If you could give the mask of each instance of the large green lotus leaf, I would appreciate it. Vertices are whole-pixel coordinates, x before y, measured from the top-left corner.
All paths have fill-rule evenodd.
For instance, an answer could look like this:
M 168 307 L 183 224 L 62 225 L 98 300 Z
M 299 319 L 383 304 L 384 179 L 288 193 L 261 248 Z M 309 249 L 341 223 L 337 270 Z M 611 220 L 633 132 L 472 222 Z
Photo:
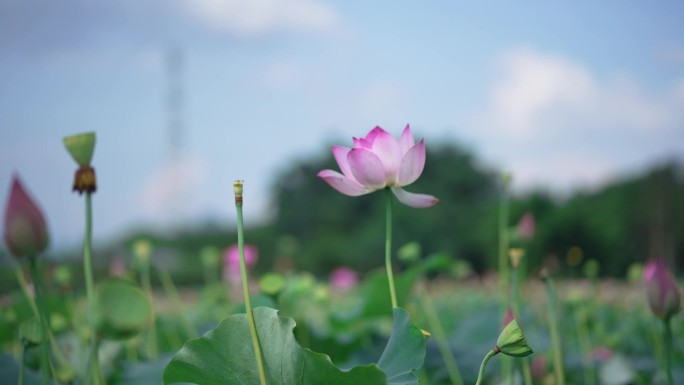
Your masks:
M 389 385 L 404 385 L 417 384 L 418 380 L 413 373 L 413 371 L 419 369 L 423 364 L 425 358 L 427 341 L 421 330 L 412 323 L 407 313 L 402 309 L 396 307 L 393 311 L 393 330 L 387 345 L 383 353 L 378 362 L 378 366 L 384 371 L 387 376 Z
M 98 288 L 99 302 L 99 314 L 100 332 L 106 337 L 114 339 L 124 339 L 132 337 L 149 326 L 152 321 L 152 306 L 146 294 L 131 282 L 123 279 L 108 279 L 100 284 Z
M 255 309 L 254 313 L 265 365 L 268 384 L 297 385 L 321 385 L 326 384 L 347 385 L 388 385 L 388 378 L 402 377 L 421 366 L 425 353 L 425 341 L 418 343 L 416 338 L 421 331 L 411 324 L 404 310 L 395 309 L 395 335 L 391 338 L 387 350 L 401 350 L 384 353 L 380 361 L 387 374 L 375 364 L 355 367 L 348 371 L 343 371 L 333 365 L 328 356 L 301 347 L 294 338 L 293 330 L 296 324 L 293 319 L 278 316 L 275 309 L 260 307 Z M 232 384 L 259 385 L 259 379 L 246 314 L 237 314 L 227 318 L 216 328 L 200 338 L 188 341 L 165 368 L 163 379 L 165 385 L 183 382 L 205 385 L 228 385 Z M 414 378 L 400 384 L 415 384 Z

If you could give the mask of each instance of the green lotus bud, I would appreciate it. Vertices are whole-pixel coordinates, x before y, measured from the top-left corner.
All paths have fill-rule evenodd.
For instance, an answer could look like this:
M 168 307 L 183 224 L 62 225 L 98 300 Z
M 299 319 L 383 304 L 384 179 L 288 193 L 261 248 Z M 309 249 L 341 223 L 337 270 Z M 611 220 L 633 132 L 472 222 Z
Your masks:
M 529 346 L 518 324 L 517 320 L 513 318 L 504 328 L 497 339 L 496 348 L 502 353 L 509 356 L 518 357 L 524 357 L 533 353 L 532 349 Z
M 94 131 L 68 136 L 63 139 L 64 145 L 74 160 L 82 167 L 89 167 L 92 160 L 96 139 Z
M 65 265 L 60 265 L 55 269 L 54 273 L 54 277 L 55 281 L 59 286 L 63 288 L 67 288 L 71 285 L 72 279 L 72 275 L 71 271 L 69 267 Z
M 415 262 L 420 258 L 421 254 L 421 245 L 417 242 L 413 241 L 405 244 L 399 248 L 397 253 L 400 261 L 407 262 Z
M 149 240 L 145 239 L 139 239 L 133 243 L 132 248 L 133 255 L 135 263 L 139 268 L 145 266 L 149 264 L 152 251 L 152 244 Z

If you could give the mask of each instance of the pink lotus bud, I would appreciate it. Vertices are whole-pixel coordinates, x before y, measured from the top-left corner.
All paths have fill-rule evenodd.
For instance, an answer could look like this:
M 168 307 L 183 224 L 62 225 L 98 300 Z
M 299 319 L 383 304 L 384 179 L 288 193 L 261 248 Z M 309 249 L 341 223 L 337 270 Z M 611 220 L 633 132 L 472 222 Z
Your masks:
M 526 212 L 519 221 L 516 227 L 516 233 L 517 237 L 521 240 L 528 241 L 532 240 L 535 234 L 535 230 L 536 228 L 534 216 L 531 212 Z
M 358 276 L 356 272 L 352 269 L 347 267 L 340 267 L 332 271 L 330 275 L 330 283 L 332 288 L 343 292 L 347 291 L 355 287 L 358 281 Z
M 16 174 L 13 179 L 9 198 L 5 209 L 4 228 L 3 236 L 7 247 L 11 254 L 17 257 L 34 257 L 45 249 L 48 243 L 48 236 L 46 223 L 41 211 L 25 190 Z
M 666 320 L 681 310 L 681 299 L 679 289 L 675 280 L 664 261 L 660 259 L 649 260 L 644 269 L 643 281 L 646 288 L 647 297 L 651 310 L 657 317 Z

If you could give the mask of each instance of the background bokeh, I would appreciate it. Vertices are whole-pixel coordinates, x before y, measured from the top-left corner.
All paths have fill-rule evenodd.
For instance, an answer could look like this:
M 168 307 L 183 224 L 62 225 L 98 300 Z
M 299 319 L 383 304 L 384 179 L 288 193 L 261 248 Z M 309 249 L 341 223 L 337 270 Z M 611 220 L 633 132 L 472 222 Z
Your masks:
M 232 179 L 245 179 L 248 236 L 262 251 L 261 269 L 270 269 L 281 254 L 292 253 L 297 267 L 321 273 L 343 263 L 363 270 L 375 266 L 367 255 L 381 253 L 382 209 L 379 195 L 353 199 L 340 195 L 314 176 L 321 167 L 334 167 L 330 145 L 346 145 L 378 124 L 397 136 L 408 122 L 418 137 L 425 137 L 430 157 L 423 177 L 408 190 L 432 193 L 443 199 L 439 208 L 417 211 L 397 206 L 396 244 L 417 240 L 426 252 L 445 251 L 471 262 L 476 271 L 484 272 L 495 256 L 498 175 L 503 169 L 513 174 L 511 225 L 528 209 L 536 215 L 540 231 L 532 250 L 534 266 L 553 260 L 570 275 L 588 259 L 601 260 L 603 274 L 623 276 L 631 263 L 662 254 L 676 269 L 684 255 L 682 165 L 684 151 L 684 5 L 673 1 L 656 5 L 613 1 L 527 4 L 498 1 L 484 3 L 385 1 L 371 3 L 309 0 L 280 1 L 200 0 L 38 3 L 13 1 L 0 2 L 0 184 L 9 187 L 12 173 L 19 173 L 48 216 L 52 239 L 49 257 L 55 260 L 77 255 L 83 231 L 81 199 L 69 191 L 74 167 L 60 140 L 65 135 L 94 129 L 99 137 L 94 160 L 100 186 L 94 200 L 96 245 L 101 264 L 127 251 L 131 241 L 145 235 L 191 259 L 204 244 L 226 246 L 233 242 Z M 576 265 L 568 264 L 568 251 L 578 246 L 582 257 Z

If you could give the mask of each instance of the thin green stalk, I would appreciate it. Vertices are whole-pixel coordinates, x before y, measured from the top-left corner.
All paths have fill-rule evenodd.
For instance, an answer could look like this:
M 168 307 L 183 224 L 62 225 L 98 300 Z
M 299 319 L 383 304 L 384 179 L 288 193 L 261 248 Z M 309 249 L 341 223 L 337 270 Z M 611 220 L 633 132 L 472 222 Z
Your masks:
M 593 364 L 589 355 L 590 354 L 591 344 L 589 330 L 587 323 L 587 319 L 582 317 L 581 311 L 584 310 L 586 315 L 588 311 L 586 304 L 582 303 L 578 305 L 581 309 L 573 309 L 575 322 L 579 344 L 583 359 L 583 369 L 584 381 L 586 385 L 596 385 L 595 371 L 593 367 Z
M 549 276 L 545 276 L 544 281 L 546 285 L 548 301 L 547 306 L 547 316 L 550 328 L 551 340 L 554 364 L 555 384 L 558 385 L 565 385 L 565 379 L 559 330 L 558 321 L 556 313 L 557 305 L 557 295 L 551 279 Z
M 40 352 L 40 363 L 42 384 L 49 385 L 50 381 L 49 373 L 50 369 L 50 361 L 48 341 L 48 326 L 46 320 L 46 311 L 42 295 L 42 291 L 40 287 L 40 277 L 35 256 L 30 256 L 29 258 L 34 288 L 37 307 L 39 315 L 39 321 L 41 333 Z
M 533 383 L 530 364 L 529 357 L 523 357 L 521 362 L 523 375 L 524 384 L 527 385 L 533 385 Z
M 84 248 L 83 252 L 85 280 L 87 300 L 89 309 L 88 320 L 90 332 L 89 336 L 90 364 L 93 370 L 92 377 L 93 385 L 100 385 L 102 376 L 99 363 L 99 359 L 97 339 L 97 335 L 95 315 L 97 310 L 97 302 L 94 291 L 94 284 L 92 264 L 92 197 L 90 192 L 85 192 L 86 219 L 86 225 L 84 241 Z
M 500 351 L 497 349 L 491 349 L 484 358 L 481 364 L 479 371 L 477 380 L 476 385 L 482 385 L 484 377 L 484 373 L 486 365 L 490 358 L 497 354 Z
M 386 196 L 386 231 L 385 254 L 385 265 L 389 284 L 389 288 L 391 299 L 392 308 L 397 308 L 398 305 L 393 276 L 391 259 L 392 239 L 392 195 L 391 188 L 385 188 Z
M 25 377 L 25 369 L 26 349 L 23 343 L 19 345 L 21 350 L 20 354 L 19 367 L 19 372 L 18 385 L 24 385 Z
M 446 335 L 440 321 L 436 310 L 427 292 L 424 289 L 421 303 L 429 325 L 430 329 L 433 333 L 439 350 L 442 357 L 451 381 L 455 385 L 463 385 L 463 381 L 454 356 L 447 341 Z
M 672 366 L 672 360 L 673 346 L 671 326 L 670 317 L 666 317 L 663 321 L 664 332 L 663 337 L 665 349 L 665 356 L 664 358 L 666 375 L 667 377 L 668 385 L 673 385 Z
M 20 288 L 37 320 L 40 316 L 38 310 L 34 301 L 29 292 L 27 283 L 20 267 L 15 270 L 15 275 L 19 283 Z M 56 340 L 50 329 L 48 327 L 48 338 L 53 352 L 61 368 L 67 368 L 72 369 L 71 365 Z
M 169 297 L 173 306 L 174 310 L 179 316 L 185 332 L 188 338 L 193 338 L 198 334 L 183 311 L 182 303 L 177 289 L 169 272 L 164 270 L 159 270 L 159 276 L 167 296 Z
M 240 193 L 238 194 L 236 181 L 236 200 L 237 222 L 238 244 L 240 259 L 240 270 L 245 304 L 252 341 L 261 385 L 266 385 L 266 376 L 257 331 L 252 308 L 249 293 L 247 272 L 246 268 L 244 252 L 244 228 L 243 221 L 242 198 L 242 182 L 239 181 Z
M 507 182 L 504 180 L 500 195 L 499 216 L 499 227 L 498 231 L 499 235 L 498 266 L 499 288 L 500 310 L 502 319 L 508 307 L 509 296 L 508 292 L 510 285 L 509 278 L 509 267 L 507 254 L 509 249 L 508 216 Z M 508 357 L 502 357 L 501 364 L 503 383 L 508 385 L 512 377 L 512 360 Z
M 516 266 L 514 265 L 512 270 L 512 298 L 511 302 L 515 314 L 520 314 L 520 292 L 521 274 L 521 270 L 520 266 Z M 521 361 L 521 365 L 524 383 L 526 385 L 533 385 L 531 374 L 530 362 L 528 358 L 524 357 Z
M 501 192 L 499 212 L 499 272 L 499 291 L 502 310 L 502 314 L 506 312 L 508 296 L 507 293 L 509 286 L 509 274 L 507 253 L 509 248 L 508 219 L 508 203 L 505 186 Z
M 151 268 L 149 258 L 145 258 L 141 264 L 141 285 L 148 297 L 150 302 L 153 306 L 152 317 L 150 328 L 148 332 L 147 347 L 150 358 L 155 359 L 158 357 L 158 347 L 156 323 L 156 312 L 154 309 L 154 299 L 151 282 Z

